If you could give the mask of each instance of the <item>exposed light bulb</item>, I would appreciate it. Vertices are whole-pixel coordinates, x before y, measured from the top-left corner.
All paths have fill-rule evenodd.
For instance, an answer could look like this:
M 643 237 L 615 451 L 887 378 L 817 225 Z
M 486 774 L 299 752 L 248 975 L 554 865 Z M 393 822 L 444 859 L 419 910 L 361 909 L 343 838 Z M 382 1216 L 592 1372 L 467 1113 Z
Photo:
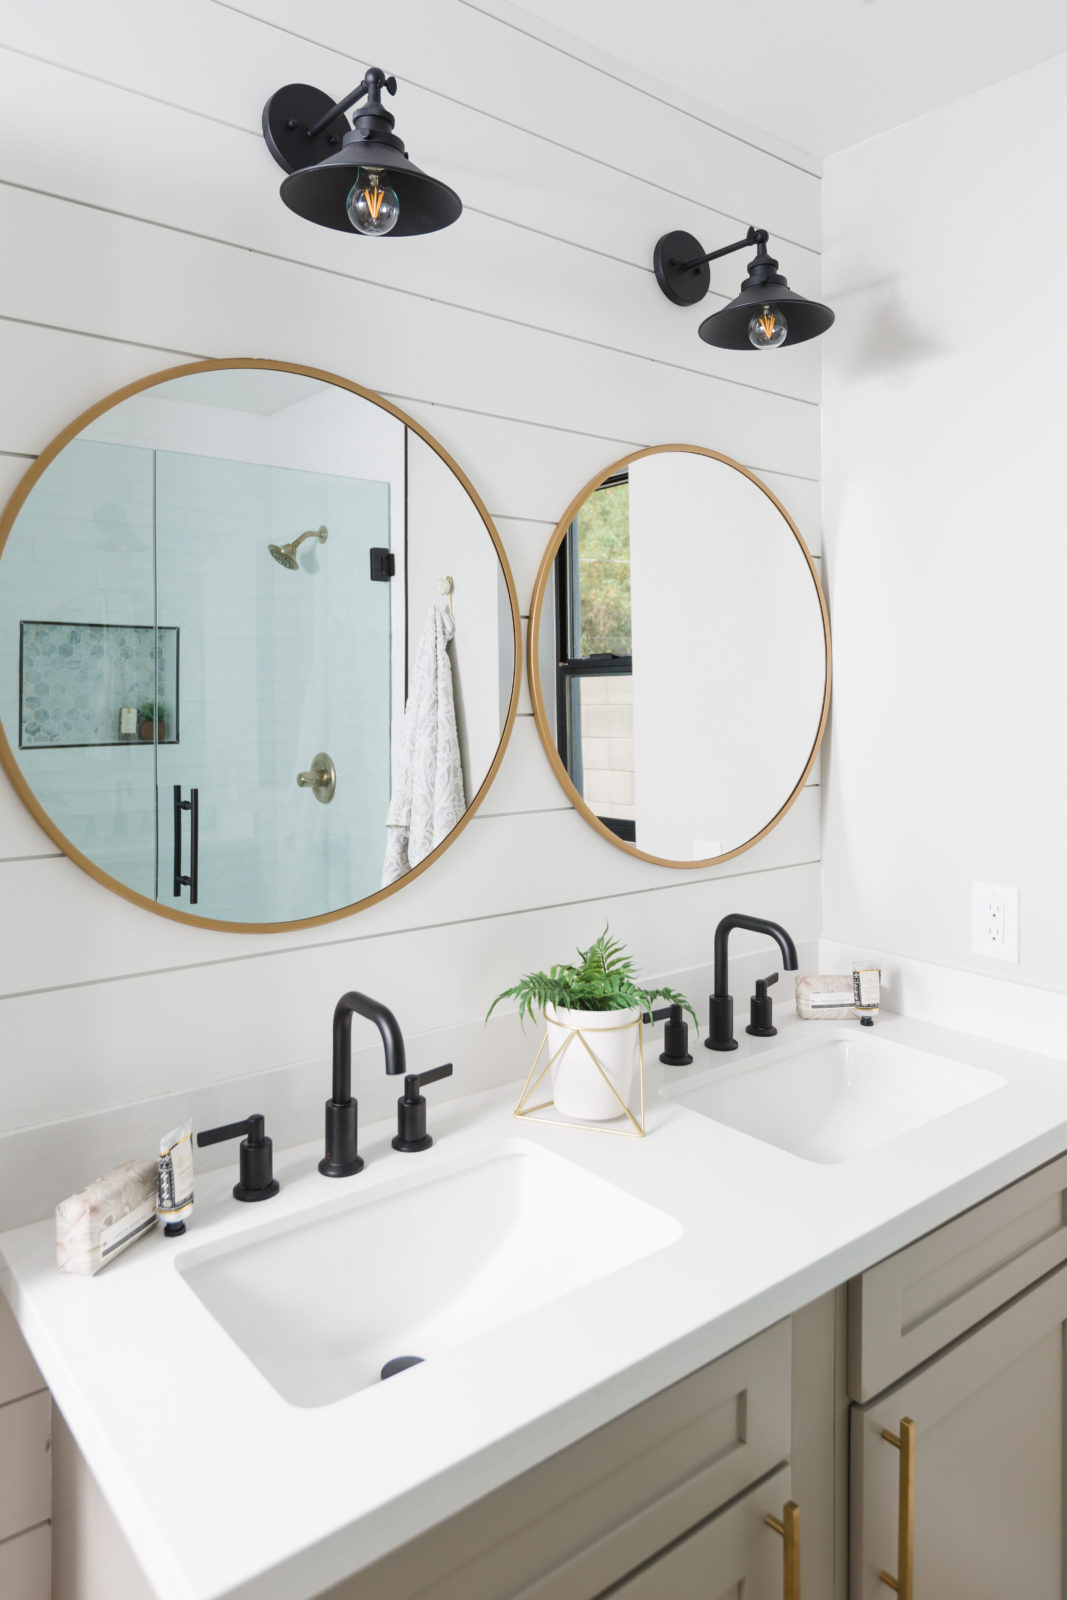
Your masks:
M 749 341 L 755 349 L 770 349 L 781 345 L 786 339 L 788 332 L 788 322 L 780 309 L 766 304 L 750 320 L 748 330 Z
M 382 182 L 382 169 L 360 168 L 357 172 L 355 183 L 347 196 L 346 209 L 350 221 L 355 231 L 368 236 L 384 236 L 394 228 L 399 218 L 399 202 L 395 190 Z

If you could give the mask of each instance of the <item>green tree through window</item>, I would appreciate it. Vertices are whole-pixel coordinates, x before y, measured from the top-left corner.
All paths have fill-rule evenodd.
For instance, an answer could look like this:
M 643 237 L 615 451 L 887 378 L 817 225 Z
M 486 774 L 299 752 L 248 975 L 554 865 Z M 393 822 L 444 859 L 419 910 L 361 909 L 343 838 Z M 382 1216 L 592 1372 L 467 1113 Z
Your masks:
M 580 608 L 580 656 L 604 654 L 627 656 L 631 654 L 631 612 L 629 516 L 629 483 L 625 481 L 606 485 L 588 498 L 577 516 Z

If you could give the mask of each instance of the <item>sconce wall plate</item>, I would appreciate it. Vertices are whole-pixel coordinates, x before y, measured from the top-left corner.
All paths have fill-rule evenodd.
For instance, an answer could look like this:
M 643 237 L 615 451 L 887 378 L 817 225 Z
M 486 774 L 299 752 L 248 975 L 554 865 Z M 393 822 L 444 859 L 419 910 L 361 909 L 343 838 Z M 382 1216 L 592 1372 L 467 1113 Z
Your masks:
M 696 304 L 707 295 L 710 285 L 710 266 L 704 258 L 703 247 L 694 235 L 682 230 L 668 232 L 658 240 L 654 252 L 654 268 L 656 277 L 663 294 L 677 306 L 690 306 Z

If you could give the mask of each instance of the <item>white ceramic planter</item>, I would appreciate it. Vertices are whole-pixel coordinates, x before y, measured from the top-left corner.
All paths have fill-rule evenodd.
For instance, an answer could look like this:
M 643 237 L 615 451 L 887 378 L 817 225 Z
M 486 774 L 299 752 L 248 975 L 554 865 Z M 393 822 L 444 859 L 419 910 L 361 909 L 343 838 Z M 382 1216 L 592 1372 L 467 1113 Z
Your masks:
M 554 1104 L 562 1114 L 583 1121 L 605 1121 L 624 1115 L 623 1105 L 628 1105 L 634 1069 L 638 1057 L 640 1006 L 606 1013 L 558 1009 L 549 1004 L 545 1009 L 548 1052 L 555 1059 L 551 1072 Z M 619 1097 L 615 1096 L 580 1038 L 567 1036 L 580 1029 Z

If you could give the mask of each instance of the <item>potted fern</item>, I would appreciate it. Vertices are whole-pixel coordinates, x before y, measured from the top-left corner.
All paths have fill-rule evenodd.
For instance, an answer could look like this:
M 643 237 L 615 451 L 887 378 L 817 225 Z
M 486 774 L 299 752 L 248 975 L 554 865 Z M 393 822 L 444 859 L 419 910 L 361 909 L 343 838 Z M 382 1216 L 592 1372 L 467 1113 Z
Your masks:
M 647 989 L 639 983 L 633 958 L 611 937 L 608 926 L 588 949 L 578 951 L 579 964 L 555 964 L 546 972 L 529 973 L 494 999 L 486 1018 L 503 999 L 517 999 L 520 1023 L 540 1012 L 545 1020 L 555 1106 L 562 1114 L 584 1121 L 605 1121 L 621 1115 L 628 1104 L 639 1036 L 638 1025 L 642 1014 L 660 999 L 684 1006 L 697 1022 L 695 1012 L 684 996 L 666 987 Z

